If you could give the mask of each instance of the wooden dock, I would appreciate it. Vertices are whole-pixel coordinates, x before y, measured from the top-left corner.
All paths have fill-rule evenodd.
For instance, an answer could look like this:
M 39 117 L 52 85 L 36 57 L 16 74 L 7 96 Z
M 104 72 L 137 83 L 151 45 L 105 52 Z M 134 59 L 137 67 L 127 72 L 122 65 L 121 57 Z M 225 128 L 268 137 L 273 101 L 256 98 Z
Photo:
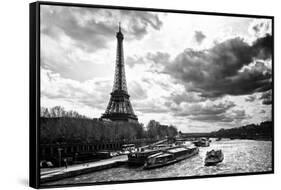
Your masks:
M 40 181 L 41 179 L 41 183 L 44 183 L 58 180 L 83 174 L 97 171 L 110 168 L 119 166 L 123 164 L 127 163 L 128 160 L 127 155 L 121 155 L 123 156 L 118 156 L 108 159 L 101 160 L 96 162 L 93 162 L 82 164 L 68 166 L 67 168 L 63 167 L 58 168 L 46 169 L 41 169 L 41 173 L 40 171 L 41 176 Z

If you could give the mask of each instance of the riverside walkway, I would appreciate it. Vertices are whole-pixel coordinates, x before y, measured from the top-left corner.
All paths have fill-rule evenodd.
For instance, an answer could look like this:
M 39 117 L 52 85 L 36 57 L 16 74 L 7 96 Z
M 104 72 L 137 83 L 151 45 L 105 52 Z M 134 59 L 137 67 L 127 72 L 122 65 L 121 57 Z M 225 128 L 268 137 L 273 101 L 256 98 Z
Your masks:
M 41 179 L 41 183 L 49 182 L 54 181 L 65 178 L 70 177 L 76 176 L 82 174 L 93 172 L 105 169 L 107 169 L 121 165 L 127 162 L 128 160 L 127 155 L 120 155 L 122 156 L 117 156 L 112 158 L 100 160 L 100 161 L 85 163 L 83 164 L 71 165 L 66 168 L 64 167 L 55 168 L 47 169 L 41 169 L 40 173 Z

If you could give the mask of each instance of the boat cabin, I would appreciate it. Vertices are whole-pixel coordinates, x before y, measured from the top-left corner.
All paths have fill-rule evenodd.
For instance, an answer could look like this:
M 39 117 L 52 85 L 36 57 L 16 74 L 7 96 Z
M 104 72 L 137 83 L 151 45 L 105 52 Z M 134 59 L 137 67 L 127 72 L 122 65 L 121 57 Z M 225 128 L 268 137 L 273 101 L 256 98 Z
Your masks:
M 135 150 L 135 145 L 133 144 L 125 144 L 123 145 L 122 146 L 122 151 L 130 151 L 130 152 L 134 150 Z
M 182 147 L 178 147 L 180 148 L 176 148 L 168 150 L 167 151 L 167 152 L 176 156 L 176 157 L 179 156 L 184 155 L 189 152 L 191 152 L 191 149 L 184 148 Z
M 167 162 L 172 160 L 174 159 L 174 155 L 173 154 L 165 153 L 160 152 L 160 153 L 155 154 L 148 157 L 147 162 L 148 165 L 155 164 L 167 163 Z

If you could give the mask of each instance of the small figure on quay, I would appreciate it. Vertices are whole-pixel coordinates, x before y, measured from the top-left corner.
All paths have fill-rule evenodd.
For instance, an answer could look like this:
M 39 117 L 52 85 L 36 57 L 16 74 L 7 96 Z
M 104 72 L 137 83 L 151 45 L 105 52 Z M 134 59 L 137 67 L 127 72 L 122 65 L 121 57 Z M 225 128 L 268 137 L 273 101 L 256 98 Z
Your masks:
M 67 159 L 65 157 L 63 161 L 64 161 L 65 168 L 67 168 L 68 164 L 67 166 Z

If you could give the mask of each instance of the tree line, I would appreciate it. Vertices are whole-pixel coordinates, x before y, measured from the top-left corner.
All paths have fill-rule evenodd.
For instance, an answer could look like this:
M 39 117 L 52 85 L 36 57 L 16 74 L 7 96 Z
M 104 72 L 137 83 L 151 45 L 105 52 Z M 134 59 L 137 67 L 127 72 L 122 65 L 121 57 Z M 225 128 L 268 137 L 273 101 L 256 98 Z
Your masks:
M 228 129 L 223 129 L 223 128 L 217 131 L 209 133 L 212 135 L 210 136 L 212 136 L 228 138 L 247 139 L 266 140 L 272 140 L 273 136 L 273 125 L 272 121 L 265 121 L 258 124 L 251 124 L 240 127 Z
M 86 116 L 82 115 L 81 115 L 77 112 L 72 110 L 68 111 L 66 111 L 63 107 L 59 106 L 54 106 L 56 107 L 49 108 L 41 107 L 40 116 L 44 118 L 55 118 L 59 117 L 76 118 L 87 118 Z
M 94 118 L 94 119 L 89 118 L 82 115 L 74 111 L 66 111 L 63 107 L 57 106 L 49 109 L 47 108 L 41 108 L 40 129 L 40 143 L 44 144 L 53 143 L 92 143 L 99 142 L 130 141 L 138 139 L 162 139 L 166 137 L 172 137 L 176 136 L 178 132 L 176 127 L 174 126 L 161 125 L 160 123 L 154 120 L 151 120 L 146 127 L 145 129 L 142 123 L 120 122 L 105 121 L 103 120 Z

